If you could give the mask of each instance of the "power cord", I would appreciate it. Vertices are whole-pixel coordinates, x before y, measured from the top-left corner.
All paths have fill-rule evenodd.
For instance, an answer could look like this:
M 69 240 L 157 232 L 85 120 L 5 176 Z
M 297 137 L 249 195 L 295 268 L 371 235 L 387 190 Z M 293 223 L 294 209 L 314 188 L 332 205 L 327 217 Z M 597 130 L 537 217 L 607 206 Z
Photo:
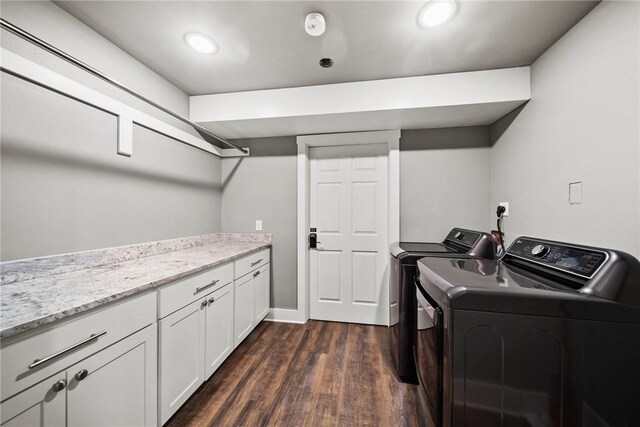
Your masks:
M 496 212 L 498 218 L 497 219 L 497 226 L 498 232 L 500 236 L 500 241 L 499 241 L 502 251 L 503 255 L 506 252 L 504 244 L 504 234 L 502 230 L 502 222 L 504 214 L 506 210 L 507 209 L 503 206 L 498 206 Z

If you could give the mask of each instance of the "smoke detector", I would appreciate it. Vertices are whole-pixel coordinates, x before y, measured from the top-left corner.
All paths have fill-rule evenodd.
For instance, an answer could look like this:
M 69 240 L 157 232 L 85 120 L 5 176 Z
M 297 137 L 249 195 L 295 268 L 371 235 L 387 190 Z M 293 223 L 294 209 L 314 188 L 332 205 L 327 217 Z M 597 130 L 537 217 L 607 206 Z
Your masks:
M 326 26 L 324 17 L 319 13 L 311 13 L 306 16 L 305 23 L 305 30 L 309 35 L 314 36 L 320 36 L 325 32 Z

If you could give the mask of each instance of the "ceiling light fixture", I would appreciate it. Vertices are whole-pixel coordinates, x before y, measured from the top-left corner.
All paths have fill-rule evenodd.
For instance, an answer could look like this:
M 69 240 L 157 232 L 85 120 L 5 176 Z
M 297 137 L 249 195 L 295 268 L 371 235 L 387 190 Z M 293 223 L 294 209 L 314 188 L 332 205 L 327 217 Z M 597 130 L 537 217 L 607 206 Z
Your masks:
M 195 32 L 190 32 L 185 34 L 184 39 L 187 44 L 193 49 L 201 53 L 210 54 L 215 54 L 218 50 L 218 46 L 215 41 L 206 35 L 201 33 Z
M 433 0 L 428 2 L 420 12 L 418 17 L 418 21 L 421 26 L 427 28 L 443 24 L 451 19 L 457 10 L 457 4 L 455 0 Z
M 314 36 L 320 36 L 325 32 L 326 26 L 325 20 L 323 16 L 319 13 L 311 13 L 306 16 L 305 23 L 305 30 L 309 35 Z

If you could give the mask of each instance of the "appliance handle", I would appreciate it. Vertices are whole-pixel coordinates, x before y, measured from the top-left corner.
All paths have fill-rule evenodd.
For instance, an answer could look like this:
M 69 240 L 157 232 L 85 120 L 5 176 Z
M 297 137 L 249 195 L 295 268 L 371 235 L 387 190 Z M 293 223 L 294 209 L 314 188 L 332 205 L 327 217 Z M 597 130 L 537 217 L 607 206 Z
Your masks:
M 418 305 L 417 322 L 417 330 L 423 330 L 428 329 L 434 326 L 436 321 L 435 316 L 435 309 L 427 301 L 421 293 L 419 289 L 416 289 L 416 293 Z M 421 315 L 420 311 L 425 314 L 421 321 Z M 422 310 L 419 309 L 422 308 Z
M 422 287 L 420 283 L 420 277 L 417 273 L 414 277 L 414 284 L 418 306 L 421 307 L 424 314 L 428 319 L 425 326 L 424 322 L 422 327 L 418 324 L 418 330 L 423 330 L 432 327 L 436 324 L 436 311 L 438 307 L 437 303 L 431 301 L 432 299 L 425 294 Z M 417 315 L 420 316 L 419 309 Z

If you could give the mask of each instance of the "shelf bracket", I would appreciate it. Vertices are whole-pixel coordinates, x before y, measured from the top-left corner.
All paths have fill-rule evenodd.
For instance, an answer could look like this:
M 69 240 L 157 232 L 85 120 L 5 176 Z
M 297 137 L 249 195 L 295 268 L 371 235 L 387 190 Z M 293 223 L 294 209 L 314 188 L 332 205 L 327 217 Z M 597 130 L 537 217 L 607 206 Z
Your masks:
M 118 126 L 117 149 L 117 154 L 129 157 L 132 156 L 133 146 L 133 122 L 132 118 L 127 115 L 118 115 Z

